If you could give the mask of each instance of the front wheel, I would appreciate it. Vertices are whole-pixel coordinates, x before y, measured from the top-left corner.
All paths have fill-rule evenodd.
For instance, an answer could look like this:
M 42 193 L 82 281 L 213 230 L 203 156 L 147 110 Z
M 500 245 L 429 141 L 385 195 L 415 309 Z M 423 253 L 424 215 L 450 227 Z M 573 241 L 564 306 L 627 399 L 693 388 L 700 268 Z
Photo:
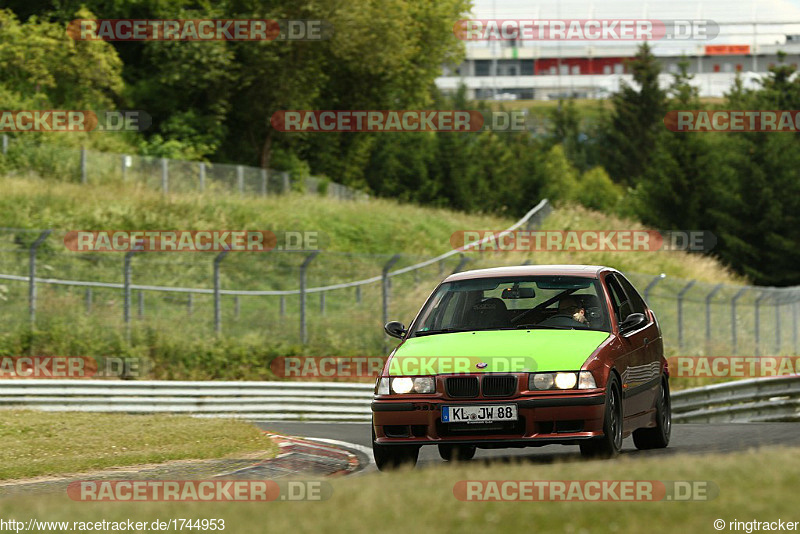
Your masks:
M 656 404 L 656 427 L 639 429 L 633 432 L 633 440 L 636 447 L 641 450 L 661 448 L 666 448 L 669 444 L 671 432 L 671 405 L 668 381 L 665 377 L 661 384 L 659 398 Z
M 594 458 L 608 458 L 616 456 L 622 448 L 622 441 L 623 410 L 619 382 L 615 375 L 611 373 L 607 387 L 603 430 L 604 436 L 581 442 L 580 447 L 581 454 L 585 457 Z
M 374 460 L 379 471 L 387 471 L 399 468 L 403 466 L 414 467 L 417 461 L 420 447 L 411 445 L 382 445 L 375 442 L 375 434 L 373 428 L 372 435 L 373 441 L 372 445 Z

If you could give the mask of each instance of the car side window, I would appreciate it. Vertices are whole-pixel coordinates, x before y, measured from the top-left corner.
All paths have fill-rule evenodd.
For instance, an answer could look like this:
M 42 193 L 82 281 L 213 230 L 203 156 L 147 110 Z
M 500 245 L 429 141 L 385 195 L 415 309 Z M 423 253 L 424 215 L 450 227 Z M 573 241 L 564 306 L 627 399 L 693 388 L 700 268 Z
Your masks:
M 612 276 L 609 276 L 604 280 L 610 294 L 613 313 L 615 314 L 618 323 L 621 321 L 621 308 L 624 301 L 624 294 L 619 286 Z
M 624 276 L 618 275 L 614 275 L 615 279 L 619 282 L 626 294 L 630 303 L 633 313 L 639 313 L 646 314 L 646 305 L 643 299 L 632 285 Z

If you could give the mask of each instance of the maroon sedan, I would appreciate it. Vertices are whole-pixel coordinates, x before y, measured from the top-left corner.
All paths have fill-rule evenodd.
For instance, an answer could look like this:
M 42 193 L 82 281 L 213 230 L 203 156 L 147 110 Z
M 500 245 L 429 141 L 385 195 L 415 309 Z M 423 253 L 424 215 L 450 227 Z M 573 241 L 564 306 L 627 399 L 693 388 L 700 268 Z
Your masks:
M 372 410 L 373 453 L 379 470 L 416 462 L 421 445 L 437 445 L 443 460 L 473 458 L 477 448 L 525 447 L 552 444 L 578 445 L 583 455 L 608 457 L 618 454 L 624 438 L 632 434 L 637 449 L 666 448 L 670 439 L 671 418 L 668 373 L 658 321 L 636 289 L 620 272 L 604 266 L 508 266 L 452 274 L 436 288 L 408 329 L 397 321 L 384 326 L 387 333 L 402 340 L 390 356 L 376 384 Z

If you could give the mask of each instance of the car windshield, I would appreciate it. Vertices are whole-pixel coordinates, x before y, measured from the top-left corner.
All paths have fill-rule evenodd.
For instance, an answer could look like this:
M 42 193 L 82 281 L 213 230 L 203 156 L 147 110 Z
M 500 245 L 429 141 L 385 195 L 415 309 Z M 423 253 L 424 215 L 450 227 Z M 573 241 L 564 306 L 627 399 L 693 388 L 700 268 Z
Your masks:
M 610 331 L 610 323 L 599 281 L 593 278 L 570 276 L 525 276 L 515 277 L 480 278 L 443 283 L 428 301 L 412 327 L 411 337 L 468 331 L 515 329 L 581 329 Z

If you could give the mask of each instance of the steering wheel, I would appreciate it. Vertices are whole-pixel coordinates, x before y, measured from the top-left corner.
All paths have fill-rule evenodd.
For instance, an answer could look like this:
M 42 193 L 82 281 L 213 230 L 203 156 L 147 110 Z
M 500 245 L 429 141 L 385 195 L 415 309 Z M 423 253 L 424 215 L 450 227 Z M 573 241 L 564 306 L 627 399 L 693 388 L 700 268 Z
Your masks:
M 544 302 L 530 309 L 525 311 L 516 317 L 511 320 L 511 324 L 515 325 L 521 323 L 522 319 L 535 312 L 540 311 L 550 302 Z
M 570 315 L 558 313 L 538 323 L 543 326 L 554 326 L 575 327 L 588 328 L 588 323 L 583 323 L 575 319 Z

